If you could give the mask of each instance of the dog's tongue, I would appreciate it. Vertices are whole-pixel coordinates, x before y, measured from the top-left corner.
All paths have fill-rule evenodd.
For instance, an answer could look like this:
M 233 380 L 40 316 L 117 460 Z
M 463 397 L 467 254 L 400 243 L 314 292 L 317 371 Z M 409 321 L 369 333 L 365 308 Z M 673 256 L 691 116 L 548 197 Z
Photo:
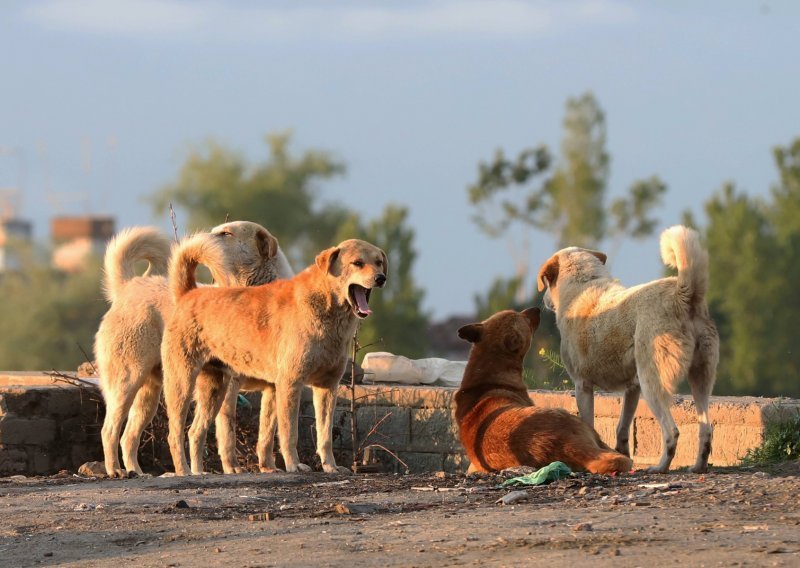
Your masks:
M 366 316 L 372 313 L 367 300 L 366 293 L 366 289 L 359 286 L 355 286 L 353 291 L 353 295 L 355 300 L 357 304 L 357 308 L 360 313 Z

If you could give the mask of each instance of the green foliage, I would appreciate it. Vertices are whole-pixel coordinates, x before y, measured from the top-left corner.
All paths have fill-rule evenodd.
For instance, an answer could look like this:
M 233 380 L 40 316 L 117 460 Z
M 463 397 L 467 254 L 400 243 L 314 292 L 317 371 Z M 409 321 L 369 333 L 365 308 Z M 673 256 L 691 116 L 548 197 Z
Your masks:
M 760 447 L 749 450 L 741 461 L 742 465 L 764 465 L 779 462 L 800 459 L 800 411 L 792 419 L 768 424 L 764 435 L 764 441 Z
M 100 287 L 101 272 L 99 259 L 94 258 L 82 272 L 67 274 L 51 269 L 42 255 L 37 255 L 28 247 L 19 248 L 21 269 L 0 275 L 0 312 L 3 322 L 3 339 L 0 343 L 0 369 L 17 370 L 75 370 L 79 364 L 87 360 L 81 348 L 91 357 L 94 335 L 107 306 Z
M 491 237 L 501 236 L 514 224 L 530 229 L 539 229 L 555 235 L 559 246 L 572 245 L 595 248 L 606 238 L 627 236 L 641 238 L 651 235 L 657 221 L 647 216 L 659 203 L 666 190 L 665 184 L 656 177 L 634 182 L 626 198 L 617 198 L 610 205 L 606 203 L 610 159 L 606 149 L 606 130 L 604 113 L 592 93 L 587 93 L 578 98 L 567 100 L 560 160 L 555 161 L 546 145 L 523 150 L 515 160 L 508 160 L 502 150 L 497 151 L 492 162 L 478 165 L 478 180 L 467 189 L 470 201 L 477 211 L 472 220 Z M 541 183 L 534 185 L 528 183 L 541 178 Z M 607 223 L 609 217 L 615 222 L 609 227 Z
M 242 156 L 213 141 L 207 142 L 204 147 L 191 149 L 175 180 L 149 197 L 156 213 L 164 214 L 171 202 L 188 212 L 187 230 L 206 229 L 224 222 L 226 218 L 254 220 L 265 226 L 280 240 L 285 251 L 295 263 L 307 263 L 314 253 L 330 245 L 339 226 L 347 217 L 349 212 L 335 205 L 320 207 L 317 183 L 345 173 L 345 165 L 324 151 L 309 150 L 296 157 L 289 153 L 290 133 L 281 133 L 266 136 L 269 154 L 264 162 L 251 165 Z
M 737 191 L 733 184 L 727 184 L 711 198 L 705 207 L 708 223 L 703 232 L 709 251 L 711 277 L 708 298 L 711 311 L 719 329 L 721 340 L 721 355 L 715 392 L 719 394 L 744 394 L 768 396 L 800 396 L 800 352 L 797 348 L 796 324 L 800 310 L 800 296 L 797 292 L 797 284 L 800 280 L 800 138 L 790 146 L 774 150 L 780 180 L 766 200 L 753 199 Z

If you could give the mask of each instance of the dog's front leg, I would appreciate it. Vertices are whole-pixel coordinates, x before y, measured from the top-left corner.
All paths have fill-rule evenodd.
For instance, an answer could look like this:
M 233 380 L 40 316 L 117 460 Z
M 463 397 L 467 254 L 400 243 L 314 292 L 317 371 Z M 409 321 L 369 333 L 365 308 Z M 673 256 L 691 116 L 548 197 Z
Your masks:
M 336 403 L 338 382 L 333 388 L 313 386 L 313 399 L 315 412 L 317 441 L 317 452 L 321 460 L 323 469 L 327 473 L 352 473 L 349 469 L 337 466 L 332 449 L 332 437 L 333 417 Z
M 294 377 L 288 377 L 279 381 L 276 387 L 276 402 L 278 413 L 278 430 L 281 453 L 284 459 L 286 472 L 311 471 L 309 466 L 300 462 L 297 451 L 299 405 L 300 394 L 302 387 L 302 381 Z
M 623 398 L 623 406 L 616 432 L 616 445 L 615 450 L 629 457 L 631 457 L 629 443 L 630 429 L 636 410 L 640 396 L 641 390 L 638 384 L 633 384 L 626 389 Z
M 578 407 L 579 414 L 581 419 L 592 428 L 594 427 L 594 395 L 593 384 L 573 376 L 573 381 L 575 385 L 576 402 Z

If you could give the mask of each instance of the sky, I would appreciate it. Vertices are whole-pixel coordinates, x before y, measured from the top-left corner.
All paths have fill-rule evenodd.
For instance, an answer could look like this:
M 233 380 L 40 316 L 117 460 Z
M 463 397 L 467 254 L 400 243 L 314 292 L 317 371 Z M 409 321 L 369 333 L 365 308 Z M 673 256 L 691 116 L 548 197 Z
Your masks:
M 389 202 L 408 206 L 419 252 L 413 275 L 425 292 L 424 308 L 435 318 L 473 312 L 475 295 L 485 292 L 496 277 L 513 275 L 520 257 L 536 268 L 556 250 L 552 236 L 532 232 L 527 250 L 509 238 L 489 239 L 474 223 L 465 188 L 476 179 L 477 166 L 501 148 L 510 156 L 543 143 L 558 153 L 566 100 L 591 90 L 605 112 L 610 163 L 609 199 L 623 194 L 635 180 L 657 174 L 669 188 L 657 213 L 659 230 L 678 222 L 687 208 L 703 223 L 703 204 L 728 180 L 752 196 L 766 196 L 777 178 L 771 150 L 800 136 L 799 3 L 785 1 L 630 2 L 619 0 L 525 1 L 519 0 L 366 2 L 265 2 L 202 0 L 6 0 L 0 4 L 0 189 L 19 189 L 18 214 L 34 222 L 37 239 L 49 238 L 48 218 L 58 214 L 114 214 L 119 228 L 150 223 L 172 232 L 168 216 L 155 216 L 145 198 L 174 179 L 189 148 L 213 139 L 256 162 L 266 157 L 265 134 L 291 129 L 293 151 L 324 149 L 348 165 L 345 177 L 317 185 L 322 202 L 345 204 L 368 219 L 378 217 Z M 640 242 L 624 242 L 609 260 L 613 273 L 628 285 L 646 281 L 662 274 L 656 235 Z

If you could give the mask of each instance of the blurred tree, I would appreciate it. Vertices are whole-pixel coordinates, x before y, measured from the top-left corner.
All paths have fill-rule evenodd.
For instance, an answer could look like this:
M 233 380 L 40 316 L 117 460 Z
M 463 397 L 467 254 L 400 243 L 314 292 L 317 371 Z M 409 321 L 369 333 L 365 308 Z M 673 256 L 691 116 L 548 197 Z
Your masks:
M 492 163 L 479 163 L 477 182 L 467 188 L 470 202 L 478 210 L 473 219 L 489 236 L 496 237 L 505 233 L 513 224 L 520 224 L 529 229 L 539 229 L 555 235 L 558 247 L 577 246 L 596 248 L 607 238 L 623 236 L 642 238 L 651 235 L 657 221 L 648 217 L 666 190 L 665 184 L 656 177 L 634 182 L 627 197 L 614 199 L 607 207 L 606 200 L 609 160 L 606 148 L 605 115 L 591 92 L 567 101 L 560 160 L 548 178 L 544 178 L 541 184 L 531 187 L 528 181 L 544 177 L 550 170 L 554 159 L 546 146 L 523 150 L 514 162 L 507 160 L 502 150 L 498 150 Z M 614 222 L 608 226 L 608 217 Z
M 373 345 L 360 353 L 361 357 L 369 351 L 387 351 L 413 358 L 426 356 L 428 349 L 427 330 L 429 321 L 426 313 L 422 310 L 423 290 L 418 287 L 413 278 L 413 268 L 417 255 L 414 245 L 414 230 L 407 226 L 408 210 L 404 207 L 389 204 L 384 210 L 382 216 L 363 224 L 355 213 L 340 226 L 335 242 L 351 238 L 360 238 L 381 247 L 388 256 L 389 271 L 387 283 L 383 289 L 372 290 L 369 303 L 374 314 L 362 321 L 359 333 L 359 342 L 362 346 Z
M 17 244 L 21 265 L 19 270 L 6 272 L 0 276 L 0 312 L 3 322 L 3 339 L 0 343 L 0 369 L 17 370 L 61 370 L 74 371 L 86 358 L 82 350 L 91 357 L 94 335 L 107 306 L 101 291 L 101 271 L 99 259 L 94 257 L 81 272 L 67 274 L 51 269 L 42 255 L 37 255 L 31 248 Z
M 324 151 L 310 150 L 295 158 L 289 153 L 290 133 L 269 134 L 266 139 L 270 154 L 263 163 L 251 165 L 239 154 L 227 149 L 212 140 L 204 148 L 191 150 L 180 170 L 176 180 L 166 185 L 149 197 L 156 213 L 163 214 L 171 203 L 184 209 L 188 213 L 187 230 L 209 228 L 224 222 L 226 218 L 253 220 L 263 225 L 281 241 L 284 250 L 297 265 L 305 265 L 315 252 L 329 246 L 338 227 L 348 215 L 347 211 L 335 205 L 320 205 L 316 182 L 330 179 L 345 172 L 345 165 Z
M 797 283 L 800 278 L 800 138 L 787 148 L 777 148 L 774 153 L 780 181 L 772 189 L 769 200 L 752 199 L 736 191 L 732 184 L 727 184 L 709 200 L 705 207 L 708 223 L 704 231 L 710 255 L 710 273 L 709 304 L 721 335 L 721 355 L 716 392 L 720 394 L 741 394 L 775 396 L 800 396 L 800 383 L 796 380 L 800 369 L 800 356 L 795 335 L 800 308 L 800 296 L 797 292 Z

